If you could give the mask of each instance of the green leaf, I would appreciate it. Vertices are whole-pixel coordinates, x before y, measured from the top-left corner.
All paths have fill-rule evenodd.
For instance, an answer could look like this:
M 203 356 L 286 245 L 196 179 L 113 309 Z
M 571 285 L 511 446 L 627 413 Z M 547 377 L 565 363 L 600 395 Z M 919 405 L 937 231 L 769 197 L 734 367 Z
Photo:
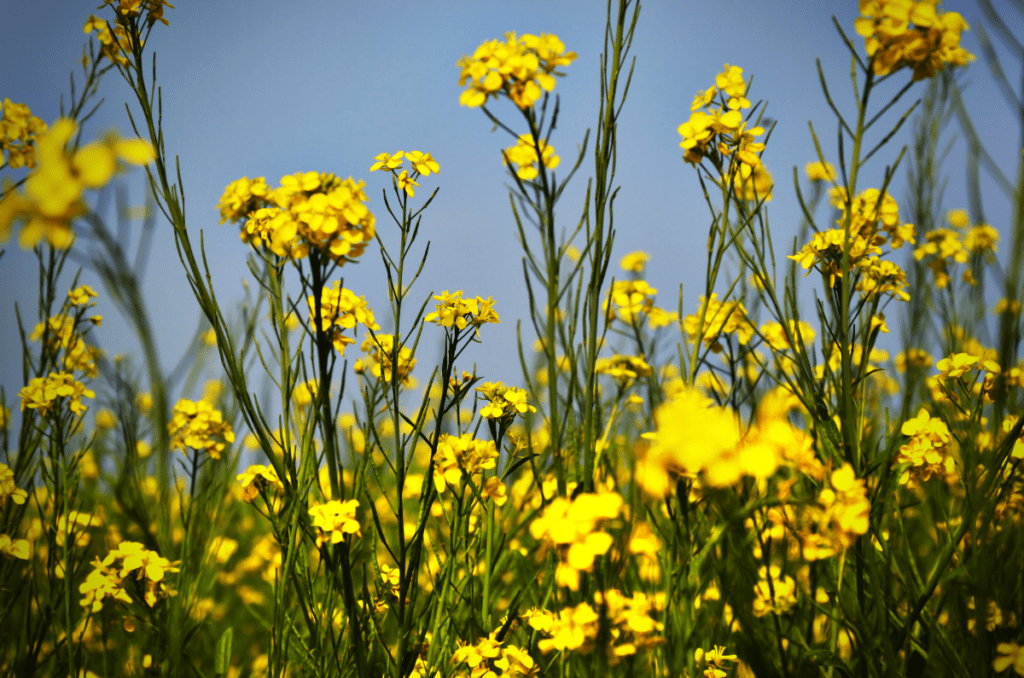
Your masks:
M 840 657 L 827 649 L 814 650 L 808 651 L 803 658 L 820 667 L 830 667 L 838 670 L 844 678 L 854 678 L 850 669 Z
M 230 626 L 222 634 L 217 644 L 215 651 L 215 661 L 214 668 L 216 676 L 226 676 L 230 670 L 233 635 L 233 630 Z

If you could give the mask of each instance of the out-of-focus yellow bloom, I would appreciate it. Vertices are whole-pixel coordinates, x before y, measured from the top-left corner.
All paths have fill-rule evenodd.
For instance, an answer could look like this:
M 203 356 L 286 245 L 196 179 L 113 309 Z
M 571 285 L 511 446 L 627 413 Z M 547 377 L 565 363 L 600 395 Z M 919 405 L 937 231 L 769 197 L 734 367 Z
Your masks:
M 796 604 L 796 582 L 788 575 L 783 575 L 780 567 L 772 564 L 770 568 L 760 567 L 758 571 L 759 580 L 755 586 L 755 599 L 753 603 L 753 614 L 758 617 L 762 617 L 772 613 L 781 614 L 787 614 Z M 769 585 L 769 576 L 772 580 Z
M 652 258 L 649 253 L 642 251 L 636 251 L 626 255 L 621 259 L 620 264 L 622 270 L 635 273 L 642 273 L 646 264 Z
M 683 322 L 683 328 L 692 343 L 701 332 L 705 346 L 717 353 L 723 350 L 720 340 L 722 336 L 734 334 L 741 345 L 747 345 L 755 333 L 755 329 L 747 316 L 747 312 L 742 302 L 736 301 L 720 302 L 716 293 L 712 293 L 709 301 L 703 296 L 699 297 L 700 307 L 697 313 L 686 316 Z M 701 313 L 705 316 L 701 325 Z
M 544 545 L 544 550 L 553 547 L 558 551 L 560 561 L 555 574 L 557 583 L 574 591 L 579 589 L 579 572 L 592 570 L 596 558 L 608 552 L 613 542 L 612 536 L 603 530 L 604 524 L 618 517 L 623 501 L 621 495 L 613 491 L 602 493 L 582 493 L 571 500 L 564 497 L 557 497 L 549 503 L 540 516 L 530 523 L 530 534 Z
M 506 166 L 510 162 L 517 166 L 516 173 L 518 177 L 524 181 L 534 180 L 539 175 L 538 164 L 538 157 L 544 166 L 549 169 L 556 169 L 560 163 L 560 156 L 554 154 L 554 148 L 542 139 L 538 140 L 538 146 L 535 146 L 532 136 L 528 134 L 519 135 L 516 145 L 506 148 L 503 153 L 503 162 Z
M 168 430 L 171 435 L 170 447 L 187 453 L 188 449 L 205 450 L 213 459 L 219 459 L 227 444 L 234 442 L 235 437 L 230 424 L 224 421 L 221 413 L 205 400 L 195 401 L 182 399 L 175 405 L 172 415 L 172 419 L 168 424 Z
M 13 503 L 20 504 L 24 504 L 27 498 L 27 492 L 15 486 L 13 470 L 5 464 L 0 463 L 0 508 L 4 507 L 9 497 Z
M 919 80 L 932 77 L 947 65 L 965 65 L 975 58 L 960 45 L 961 32 L 970 28 L 961 15 L 955 12 L 939 12 L 935 0 L 861 0 L 859 4 L 861 16 L 854 21 L 857 33 L 865 38 L 865 47 L 875 75 L 883 76 L 907 66 L 913 70 L 913 80 Z
M 88 211 L 82 197 L 84 190 L 104 186 L 120 168 L 119 160 L 140 166 L 151 162 L 155 156 L 152 146 L 141 139 L 122 139 L 112 132 L 102 140 L 91 143 L 73 152 L 65 148 L 78 128 L 74 120 L 61 119 L 35 140 L 37 168 L 26 180 L 23 192 L 9 190 L 0 201 L 0 242 L 8 240 L 14 224 L 23 223 L 18 245 L 28 250 L 45 239 L 53 248 L 68 249 L 75 238 L 70 225 L 72 220 Z
M 806 164 L 805 170 L 807 177 L 812 181 L 823 181 L 834 182 L 836 177 L 835 170 L 831 163 L 817 161 Z
M 527 394 L 525 390 L 517 387 L 508 387 L 500 382 L 487 382 L 475 389 L 488 404 L 480 410 L 481 416 L 487 419 L 503 420 L 509 423 L 516 415 L 523 416 L 528 412 L 536 412 L 536 408 L 527 402 Z
M 395 371 L 394 354 L 396 353 L 394 336 L 390 334 L 376 334 L 366 338 L 360 348 L 366 353 L 366 363 L 361 359 L 356 361 L 354 368 L 357 373 L 361 373 L 369 364 L 371 373 L 378 379 L 390 382 Z M 399 345 L 397 352 L 397 378 L 405 387 L 412 387 L 416 384 L 411 374 L 417 362 L 410 348 L 404 345 Z

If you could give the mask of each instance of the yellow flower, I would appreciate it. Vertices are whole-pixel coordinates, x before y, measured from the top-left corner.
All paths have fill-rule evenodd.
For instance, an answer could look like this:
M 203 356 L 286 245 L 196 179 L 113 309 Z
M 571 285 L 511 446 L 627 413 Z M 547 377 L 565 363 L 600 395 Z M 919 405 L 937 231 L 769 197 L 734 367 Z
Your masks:
M 24 504 L 27 498 L 27 491 L 16 487 L 14 481 L 14 472 L 7 464 L 0 463 L 0 508 L 4 507 L 9 497 L 13 503 L 20 504 Z
M 96 394 L 78 381 L 70 374 L 62 372 L 60 373 L 51 373 L 46 377 L 33 378 L 19 393 L 22 412 L 27 407 L 31 409 L 37 409 L 41 415 L 46 415 L 59 398 L 69 398 L 69 407 L 74 414 L 83 415 L 89 408 L 81 402 L 81 397 L 94 398 Z
M 206 400 L 194 401 L 182 399 L 175 406 L 167 429 L 171 436 L 170 447 L 186 453 L 188 449 L 205 450 L 213 459 L 219 459 L 227 444 L 234 442 L 235 438 L 231 426 L 223 420 L 221 412 L 217 410 Z
M 359 505 L 359 501 L 354 499 L 343 502 L 335 499 L 324 504 L 317 504 L 311 507 L 308 512 L 312 519 L 312 525 L 318 529 L 317 546 L 320 547 L 326 540 L 333 544 L 341 543 L 349 533 L 361 536 L 360 524 L 356 518 L 356 510 Z
M 433 482 L 438 492 L 443 493 L 449 485 L 457 486 L 465 476 L 471 477 L 480 473 L 484 470 L 495 468 L 499 454 L 493 441 L 476 440 L 472 434 L 467 433 L 460 436 L 442 434 L 434 458 Z
M 435 323 L 440 326 L 448 328 L 454 327 L 459 330 L 463 330 L 470 326 L 476 327 L 479 338 L 479 328 L 482 324 L 491 323 L 500 323 L 500 318 L 493 308 L 494 300 L 489 297 L 485 300 L 481 297 L 463 299 L 461 290 L 451 293 L 446 289 L 441 295 L 432 298 L 441 303 L 435 305 L 436 311 L 425 316 L 425 321 Z
M 394 336 L 390 334 L 376 334 L 365 339 L 361 347 L 363 351 L 367 353 L 367 360 L 371 366 L 371 373 L 378 379 L 390 382 L 395 371 L 393 361 L 393 357 L 395 353 Z M 405 386 L 410 387 L 414 386 L 412 372 L 416 364 L 416 360 L 413 356 L 410 348 L 404 345 L 400 345 L 397 352 L 397 378 Z M 355 363 L 355 369 L 357 373 L 365 369 L 364 361 L 360 360 Z
M 528 34 L 519 37 L 513 32 L 505 33 L 505 41 L 493 40 L 482 43 L 471 57 L 463 56 L 456 65 L 460 68 L 459 87 L 469 86 L 460 96 L 460 105 L 475 107 L 485 104 L 488 98 L 496 97 L 501 91 L 521 109 L 529 108 L 547 92 L 551 92 L 555 85 L 556 67 L 569 65 L 576 57 L 575 52 L 565 52 L 564 44 L 554 35 L 546 34 L 539 36 Z
M 806 165 L 805 170 L 808 178 L 812 181 L 835 181 L 836 176 L 834 167 L 828 162 L 813 162 Z
M 563 497 L 557 497 L 549 503 L 540 516 L 530 523 L 530 534 L 548 548 L 554 547 L 558 550 L 560 562 L 556 569 L 556 582 L 574 591 L 579 589 L 579 572 L 592 570 L 595 558 L 608 552 L 613 543 L 613 538 L 602 529 L 603 524 L 618 517 L 623 501 L 619 493 L 603 491 L 599 493 L 581 493 L 571 500 Z
M 393 170 L 402 166 L 404 152 L 401 149 L 394 154 L 381 153 L 374 157 L 375 163 L 370 168 L 371 172 L 379 170 Z
M 376 323 L 372 309 L 368 306 L 365 297 L 357 295 L 349 289 L 340 287 L 340 281 L 335 281 L 330 287 L 324 286 L 320 299 L 321 330 L 328 334 L 336 350 L 343 354 L 346 346 L 355 343 L 355 339 L 342 334 L 343 330 L 354 329 L 358 323 L 375 332 L 380 329 Z M 311 324 L 315 325 L 313 321 L 316 307 L 316 299 L 312 295 L 307 298 Z
M 620 266 L 624 271 L 638 273 L 642 273 L 646 263 L 652 258 L 649 253 L 641 251 L 636 251 L 626 255 L 621 259 Z
M 267 185 L 264 176 L 251 180 L 247 177 L 243 177 L 227 186 L 217 206 L 220 212 L 221 218 L 220 223 L 244 219 L 251 213 L 258 209 L 267 207 L 271 204 L 269 201 L 270 189 Z
M 35 150 L 35 138 L 47 131 L 47 124 L 39 118 L 31 114 L 29 107 L 22 103 L 15 103 L 6 97 L 0 109 L 3 113 L 0 117 L 0 168 L 5 164 L 12 169 L 23 167 L 34 168 L 36 163 Z
M 406 155 L 416 172 L 423 176 L 428 176 L 432 173 L 439 173 L 439 164 L 432 157 L 430 153 L 425 153 L 418 151 L 411 151 Z
M 500 382 L 487 382 L 475 389 L 482 394 L 481 398 L 487 401 L 487 405 L 481 409 L 480 414 L 486 419 L 493 419 L 510 421 L 517 415 L 524 416 L 528 412 L 536 412 L 536 408 L 527 403 L 527 394 L 525 390 L 517 387 L 506 387 Z
M 994 659 L 992 663 L 993 670 L 996 672 L 1002 672 L 1011 667 L 1019 676 L 1024 676 L 1024 648 L 1014 642 L 1008 642 L 1004 643 L 999 643 L 996 647 L 999 656 Z
M 407 171 L 403 170 L 401 174 L 397 178 L 399 190 L 403 190 L 409 197 L 414 197 L 414 187 L 419 186 L 419 184 L 410 177 Z
M 533 138 L 528 134 L 519 135 L 517 144 L 504 150 L 503 155 L 503 164 L 511 163 L 517 165 L 516 173 L 519 178 L 525 181 L 530 181 L 537 177 L 539 173 L 537 166 L 538 160 L 537 148 L 541 149 L 539 155 L 545 167 L 553 170 L 560 165 L 560 157 L 554 154 L 554 149 L 542 139 L 538 141 L 538 146 L 534 145 Z
M 64 148 L 77 131 L 77 122 L 62 118 L 36 139 L 36 157 L 39 164 L 26 180 L 24 192 L 8 191 L 0 201 L 0 241 L 7 241 L 14 223 L 23 223 L 18 243 L 22 248 L 31 249 L 45 238 L 53 248 L 68 249 L 75 238 L 70 226 L 71 220 L 88 212 L 82 197 L 83 190 L 104 186 L 119 169 L 119 160 L 138 165 L 148 164 L 156 156 L 151 145 L 142 139 L 123 140 L 113 133 L 107 135 L 102 141 L 90 143 L 72 153 Z
M 237 479 L 242 488 L 242 497 L 244 501 L 250 502 L 258 495 L 261 490 L 269 490 L 275 493 L 284 493 L 284 487 L 274 468 L 262 465 L 250 465 L 244 473 L 238 475 Z
M 955 12 L 939 13 L 935 2 L 928 0 L 862 0 L 859 4 L 861 15 L 855 22 L 856 32 L 865 38 L 865 47 L 875 75 L 886 75 L 906 66 L 912 68 L 914 81 L 934 76 L 947 65 L 965 65 L 975 58 L 960 46 L 961 33 L 969 28 L 961 15 Z

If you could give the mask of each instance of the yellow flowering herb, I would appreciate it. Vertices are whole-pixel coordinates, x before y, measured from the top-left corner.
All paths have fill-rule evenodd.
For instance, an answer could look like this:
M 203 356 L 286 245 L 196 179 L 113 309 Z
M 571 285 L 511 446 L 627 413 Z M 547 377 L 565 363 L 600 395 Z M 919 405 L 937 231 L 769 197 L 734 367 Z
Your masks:
M 34 168 L 36 163 L 35 150 L 35 139 L 47 131 L 47 125 L 43 120 L 31 114 L 30 108 L 22 103 L 14 103 L 9 98 L 5 98 L 0 110 L 0 167 L 7 166 L 13 169 L 23 167 Z
M 19 391 L 22 412 L 25 408 L 36 409 L 41 416 L 47 414 L 60 399 L 67 398 L 68 407 L 74 414 L 81 415 L 87 411 L 88 407 L 80 401 L 82 397 L 95 398 L 95 393 L 80 382 L 75 379 L 73 375 L 64 372 L 56 373 L 51 373 L 46 377 L 33 378 L 30 383 Z
M 962 66 L 974 60 L 974 56 L 960 46 L 961 33 L 970 27 L 958 12 L 940 12 L 934 0 L 862 0 L 859 4 L 861 16 L 855 20 L 855 31 L 865 39 L 865 47 L 875 74 L 879 76 L 886 75 L 905 67 L 913 69 L 913 81 L 932 77 L 948 64 Z
M 506 165 L 511 163 L 517 166 L 516 173 L 521 180 L 528 181 L 535 179 L 539 173 L 537 165 L 539 159 L 547 169 L 556 169 L 560 163 L 560 156 L 554 154 L 554 149 L 542 139 L 538 141 L 536 147 L 530 134 L 519 135 L 516 145 L 505 149 L 503 153 L 503 161 Z
M 206 451 L 212 458 L 219 459 L 227 444 L 234 442 L 235 438 L 230 424 L 224 421 L 222 413 L 205 400 L 195 401 L 181 399 L 174 407 L 171 420 L 168 425 L 168 430 L 171 436 L 170 448 L 179 449 L 185 454 L 190 449 Z
M 325 542 L 336 544 L 344 540 L 347 535 L 352 534 L 361 537 L 361 528 L 356 516 L 356 510 L 359 505 L 359 501 L 354 499 L 343 502 L 338 500 L 329 501 L 323 504 L 316 504 L 309 509 L 309 514 L 312 518 L 312 524 L 318 531 L 317 544 L 318 548 Z
M 517 36 L 515 32 L 507 32 L 504 41 L 490 40 L 480 45 L 471 57 L 463 56 L 456 65 L 460 68 L 459 87 L 469 86 L 460 94 L 460 104 L 471 108 L 484 105 L 488 99 L 503 93 L 521 109 L 529 108 L 547 92 L 551 92 L 555 86 L 554 76 L 562 75 L 555 68 L 568 65 L 577 58 L 575 52 L 566 52 L 564 44 L 554 35 L 550 34 Z

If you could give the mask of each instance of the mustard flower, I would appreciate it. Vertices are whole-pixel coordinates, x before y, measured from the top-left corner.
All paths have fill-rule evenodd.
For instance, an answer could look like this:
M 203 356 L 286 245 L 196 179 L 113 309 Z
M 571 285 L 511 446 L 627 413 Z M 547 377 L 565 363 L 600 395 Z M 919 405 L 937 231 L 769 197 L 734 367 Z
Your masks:
M 344 502 L 333 500 L 323 504 L 316 504 L 309 509 L 309 514 L 312 518 L 312 525 L 318 529 L 317 546 L 321 547 L 324 542 L 329 541 L 333 544 L 341 543 L 349 533 L 361 537 L 361 528 L 356 516 L 356 510 L 359 505 L 358 500 L 353 499 Z
M 467 433 L 460 436 L 443 434 L 439 440 L 437 451 L 434 456 L 433 482 L 438 493 L 443 493 L 449 485 L 457 486 L 465 476 L 471 477 L 480 474 L 482 471 L 495 468 L 499 454 L 494 442 L 475 439 L 472 434 Z
M 932 77 L 947 65 L 965 65 L 975 57 L 960 46 L 961 32 L 970 28 L 959 13 L 953 12 L 940 13 L 934 0 L 862 0 L 859 4 L 861 15 L 854 23 L 858 34 L 865 38 L 865 47 L 875 75 L 886 75 L 905 67 L 912 68 L 914 81 Z
M 373 312 L 368 305 L 364 296 L 358 296 L 349 289 L 340 287 L 340 281 L 334 281 L 330 287 L 324 286 L 320 297 L 321 315 L 320 329 L 328 335 L 337 351 L 343 354 L 346 346 L 355 343 L 355 339 L 341 333 L 345 330 L 354 329 L 358 323 L 371 330 L 376 331 L 380 329 L 375 320 Z M 315 314 L 316 299 L 312 295 L 307 298 L 311 325 Z
M 104 186 L 120 168 L 119 160 L 140 166 L 151 162 L 155 156 L 152 146 L 141 139 L 124 140 L 112 133 L 99 142 L 92 142 L 72 153 L 64 148 L 75 135 L 78 123 L 69 119 L 61 119 L 35 140 L 37 167 L 27 178 L 23 192 L 8 191 L 0 201 L 0 242 L 7 241 L 14 223 L 23 223 L 18 244 L 25 249 L 30 249 L 45 239 L 54 248 L 67 250 L 75 239 L 70 224 L 73 219 L 86 213 L 87 208 L 82 198 L 83 190 Z
M 330 173 L 302 172 L 282 177 L 280 186 L 267 194 L 266 199 L 271 206 L 261 207 L 249 213 L 240 234 L 242 240 L 254 247 L 267 247 L 277 256 L 298 260 L 307 256 L 311 247 L 340 264 L 354 260 L 361 255 L 375 234 L 375 218 L 365 205 L 368 199 L 364 191 L 365 182 L 339 178 Z
M 220 223 L 222 224 L 228 221 L 235 222 L 246 218 L 257 209 L 270 207 L 269 197 L 271 190 L 262 176 L 251 180 L 247 177 L 242 177 L 227 186 L 217 206 L 221 215 Z
M 535 147 L 532 135 L 524 134 L 519 136 L 516 145 L 505 149 L 503 153 L 503 163 L 507 165 L 511 162 L 517 166 L 516 173 L 518 177 L 524 181 L 529 181 L 535 179 L 539 173 L 537 165 L 539 157 L 547 169 L 556 169 L 560 163 L 560 156 L 554 155 L 554 148 L 541 139 Z M 539 155 L 537 149 L 541 149 Z
M 665 310 L 654 306 L 654 298 L 657 293 L 657 289 L 650 286 L 645 280 L 623 280 L 614 282 L 605 299 L 602 308 L 608 318 L 617 318 L 624 323 L 631 324 L 642 315 L 646 317 L 652 329 L 667 325 L 676 320 L 676 315 Z
M 725 64 L 723 72 L 716 75 L 716 87 L 729 97 L 728 106 L 731 110 L 743 108 L 748 108 L 752 105 L 745 97 L 746 89 L 747 85 L 743 78 L 743 69 L 738 66 Z
M 505 33 L 505 41 L 493 40 L 482 43 L 471 57 L 463 56 L 456 65 L 460 68 L 459 87 L 468 86 L 460 96 L 460 104 L 473 108 L 485 104 L 487 99 L 503 93 L 521 109 L 529 108 L 547 92 L 551 92 L 555 86 L 554 76 L 561 75 L 554 69 L 569 65 L 576 57 L 575 52 L 565 52 L 565 46 L 555 35 L 545 34 L 538 36 L 527 34 L 519 37 L 513 32 Z
M 46 123 L 32 114 L 30 108 L 22 103 L 14 103 L 9 98 L 5 98 L 0 108 L 0 166 L 6 165 L 14 170 L 21 167 L 34 168 L 36 163 L 35 148 L 35 139 L 47 131 Z
M 26 407 L 38 410 L 41 416 L 47 414 L 60 398 L 68 398 L 68 405 L 71 411 L 78 415 L 83 415 L 89 408 L 80 401 L 82 397 L 95 398 L 95 393 L 80 382 L 75 379 L 73 375 L 64 372 L 56 373 L 51 373 L 46 377 L 33 378 L 28 385 L 20 390 L 22 412 Z
M 376 334 L 365 339 L 361 348 L 367 355 L 365 363 L 362 359 L 356 361 L 354 368 L 357 373 L 362 373 L 367 367 L 368 362 L 372 374 L 378 379 L 390 382 L 393 374 L 394 336 L 389 334 Z M 404 345 L 400 345 L 398 351 L 398 357 L 397 371 L 399 381 L 406 387 L 412 387 L 416 384 L 411 374 L 417 363 L 410 348 Z
M 224 421 L 222 413 L 205 400 L 195 401 L 181 399 L 174 407 L 171 420 L 168 424 L 168 430 L 171 436 L 170 448 L 178 449 L 187 454 L 187 449 L 204 450 L 214 459 L 219 459 L 227 444 L 234 443 L 235 437 L 230 424 Z
M 409 176 L 407 171 L 403 170 L 401 174 L 397 178 L 399 190 L 403 191 L 410 197 L 414 197 L 414 187 L 419 186 L 418 182 L 414 181 L 412 177 Z
M 911 464 L 910 468 L 905 471 L 900 479 L 900 484 L 907 484 L 909 480 L 927 480 L 937 475 L 945 475 L 945 462 L 950 453 L 949 449 L 951 434 L 946 424 L 940 418 L 932 418 L 926 410 L 922 408 L 916 417 L 902 424 L 901 433 L 910 437 L 910 441 L 900 447 L 896 460 L 897 464 Z
M 997 253 L 997 247 L 1000 236 L 997 230 L 991 226 L 986 224 L 977 224 L 969 229 L 964 236 L 963 243 L 964 248 L 975 254 L 983 254 L 990 255 Z
M 621 259 L 620 264 L 622 270 L 635 273 L 642 273 L 646 264 L 652 258 L 649 253 L 642 251 L 636 251 L 626 255 Z
M 705 346 L 717 353 L 723 350 L 720 339 L 724 335 L 735 334 L 740 344 L 747 345 L 755 333 L 755 328 L 748 318 L 745 306 L 739 301 L 719 302 L 716 293 L 712 293 L 709 301 L 703 296 L 699 297 L 700 308 L 696 314 L 686 316 L 683 322 L 683 327 L 691 342 L 695 341 L 699 331 L 702 335 Z M 700 320 L 702 312 L 704 316 L 703 325 Z
M 945 379 L 956 379 L 960 377 L 975 366 L 979 362 L 979 357 L 963 353 L 959 353 L 942 359 L 936 365 L 940 372 L 940 378 Z
M 8 557 L 24 560 L 30 560 L 30 547 L 29 542 L 25 539 L 14 539 L 6 534 L 0 533 L 0 553 Z
M 812 181 L 823 181 L 834 182 L 836 178 L 835 168 L 829 162 L 813 162 L 806 165 L 805 170 L 807 177 Z
M 144 596 L 146 603 L 151 607 L 155 605 L 159 599 L 171 593 L 164 581 L 166 573 L 180 571 L 176 564 L 147 549 L 140 542 L 122 541 L 117 548 L 110 551 L 101 562 L 98 558 L 93 562 L 94 570 L 78 590 L 86 595 L 80 602 L 83 607 L 91 607 L 94 612 L 102 608 L 102 598 L 108 596 L 126 602 L 131 602 L 131 598 L 124 589 L 122 580 L 130 575 L 134 575 L 136 579 L 144 581 L 146 588 Z M 120 572 L 112 566 L 120 559 Z
M 374 157 L 375 163 L 370 168 L 371 172 L 379 170 L 393 170 L 402 166 L 403 162 L 404 151 L 400 150 L 394 154 L 390 154 L 383 152 Z
M 252 502 L 261 490 L 269 490 L 275 493 L 284 493 L 284 487 L 274 468 L 262 465 L 250 465 L 244 473 L 238 475 L 237 479 L 242 489 L 242 497 L 245 502 Z
M 441 294 L 432 298 L 440 303 L 435 305 L 436 311 L 425 316 L 425 321 L 435 323 L 440 326 L 448 328 L 454 327 L 459 330 L 463 330 L 471 326 L 476 328 L 476 334 L 479 339 L 479 326 L 488 323 L 500 323 L 500 319 L 493 307 L 494 301 L 490 296 L 485 300 L 479 296 L 473 299 L 463 299 L 461 290 L 451 293 L 447 290 Z
M 600 617 L 588 603 L 584 602 L 575 607 L 563 608 L 556 617 L 544 611 L 529 611 L 526 616 L 531 627 L 549 636 L 538 641 L 538 648 L 544 655 L 553 650 L 560 652 L 569 651 L 578 651 L 589 654 L 598 635 Z
M 852 546 L 858 537 L 867 533 L 869 526 L 870 505 L 863 479 L 857 479 L 851 465 L 844 463 L 842 467 L 833 471 L 829 477 L 829 486 L 821 490 L 817 499 L 817 505 L 807 508 L 799 518 L 798 534 L 802 543 L 802 554 L 805 560 L 812 561 L 830 557 Z
M 428 176 L 432 173 L 439 173 L 439 165 L 430 154 L 414 150 L 406 154 L 414 170 L 424 177 Z
M 83 27 L 83 32 L 88 35 L 95 32 L 101 45 L 100 58 L 107 58 L 114 64 L 123 67 L 127 67 L 129 63 L 129 55 L 133 54 L 130 40 L 124 28 L 116 24 L 113 29 L 106 20 L 90 14 Z
M 98 559 L 93 563 L 94 568 L 86 577 L 85 581 L 79 586 L 79 591 L 83 596 L 80 601 L 80 605 L 93 613 L 102 611 L 104 599 L 109 598 L 128 603 L 132 603 L 132 598 L 123 587 L 121 577 L 117 576 L 116 572 L 105 566 Z
M 595 366 L 595 372 L 599 374 L 605 374 L 626 385 L 639 376 L 648 376 L 653 372 L 651 367 L 641 356 L 625 356 L 616 354 L 610 358 L 599 358 Z
M 791 350 L 792 346 L 782 324 L 774 321 L 770 321 L 761 325 L 759 331 L 764 337 L 767 344 L 775 351 Z M 790 318 L 788 322 L 789 336 L 799 341 L 804 345 L 809 345 L 813 343 L 816 333 L 809 323 L 802 321 L 797 322 Z
M 695 653 L 695 659 L 698 664 L 706 664 L 706 668 L 703 672 L 704 678 L 725 678 L 727 675 L 727 667 L 726 662 L 737 662 L 737 656 L 725 654 L 725 646 L 714 645 L 712 649 L 705 652 L 702 648 L 698 648 Z
M 1015 642 L 1006 642 L 997 644 L 996 651 L 1000 654 L 992 661 L 992 667 L 995 672 L 1002 672 L 1012 667 L 1018 675 L 1024 676 L 1024 647 L 1022 647 Z
M 153 25 L 157 20 L 168 26 L 168 20 L 162 16 L 165 7 L 172 8 L 175 7 L 165 0 L 104 0 L 104 6 L 111 6 L 118 15 L 127 18 L 139 16 L 145 11 L 147 24 Z
M 24 504 L 27 498 L 27 491 L 16 487 L 14 481 L 14 472 L 7 464 L 0 463 L 0 508 L 4 507 L 9 497 L 13 503 L 20 504 Z
M 560 555 L 555 575 L 557 584 L 575 591 L 579 589 L 579 572 L 591 571 L 596 557 L 606 554 L 613 544 L 613 537 L 603 530 L 603 524 L 618 518 L 623 502 L 621 495 L 611 491 L 602 491 L 598 493 L 581 493 L 571 500 L 563 497 L 557 497 L 549 503 L 540 516 L 530 523 L 530 534 L 547 548 L 555 547 Z
M 480 397 L 489 403 L 480 412 L 481 416 L 488 419 L 511 421 L 516 415 L 523 416 L 528 412 L 536 412 L 536 408 L 527 403 L 527 394 L 525 390 L 517 387 L 507 387 L 500 382 L 487 382 L 479 386 L 475 390 L 481 393 Z
M 502 646 L 504 641 L 498 641 L 496 631 L 478 641 L 477 645 L 468 645 L 462 640 L 458 640 L 458 646 L 452 656 L 451 663 L 457 665 L 462 664 L 470 669 L 470 675 L 476 678 L 510 678 L 516 676 L 536 676 L 539 670 L 528 651 L 513 645 Z M 456 675 L 466 675 L 460 672 Z
M 763 617 L 772 613 L 785 614 L 792 610 L 796 603 L 796 582 L 788 575 L 783 575 L 780 567 L 772 564 L 770 568 L 760 567 L 758 571 L 759 580 L 755 586 L 755 598 L 752 611 L 756 617 Z M 771 580 L 771 587 L 769 583 L 769 576 Z

